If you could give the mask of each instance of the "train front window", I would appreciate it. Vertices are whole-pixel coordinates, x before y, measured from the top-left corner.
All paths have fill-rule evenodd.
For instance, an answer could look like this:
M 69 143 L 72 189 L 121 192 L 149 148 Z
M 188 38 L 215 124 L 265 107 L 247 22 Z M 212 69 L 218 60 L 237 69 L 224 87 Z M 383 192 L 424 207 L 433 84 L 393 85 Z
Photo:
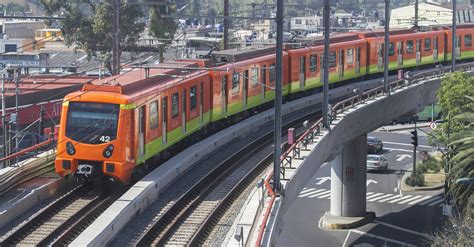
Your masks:
M 81 102 L 69 102 L 66 131 L 66 136 L 78 142 L 92 144 L 96 144 L 109 142 L 116 139 L 120 106 L 116 104 Z

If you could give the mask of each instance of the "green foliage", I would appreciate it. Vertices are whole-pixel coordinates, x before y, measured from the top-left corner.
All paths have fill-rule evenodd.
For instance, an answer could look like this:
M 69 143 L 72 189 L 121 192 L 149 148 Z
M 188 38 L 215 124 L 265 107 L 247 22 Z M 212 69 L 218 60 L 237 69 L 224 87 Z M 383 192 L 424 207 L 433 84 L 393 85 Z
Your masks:
M 406 182 L 407 185 L 414 186 L 423 186 L 424 184 L 424 176 L 422 172 L 420 171 L 424 168 L 421 169 L 417 168 L 417 172 L 413 173 L 412 174 L 411 176 L 407 177 Z
M 41 2 L 47 12 L 51 14 L 63 13 L 66 18 L 61 24 L 61 29 L 67 45 L 75 45 L 86 52 L 89 58 L 93 57 L 106 58 L 105 63 L 107 68 L 111 70 L 110 61 L 110 54 L 112 50 L 112 25 L 113 9 L 112 0 L 103 1 L 99 3 L 91 0 L 41 0 Z M 139 20 L 144 17 L 139 5 L 129 5 L 121 1 L 120 12 L 120 20 L 119 29 L 120 27 L 119 39 L 120 55 L 124 48 L 133 49 L 136 45 L 141 33 L 144 31 L 145 24 Z
M 429 157 L 428 160 L 424 161 L 422 164 L 425 168 L 426 166 L 426 170 L 425 172 L 429 170 L 430 171 L 432 171 L 436 173 L 440 171 L 443 167 L 443 163 L 431 157 Z
M 438 139 L 447 144 L 448 148 L 449 162 L 450 169 L 449 170 L 448 179 L 453 182 L 460 178 L 470 178 L 474 177 L 474 81 L 472 77 L 466 73 L 457 72 L 444 77 L 438 93 L 438 97 L 439 103 L 445 112 L 451 116 L 449 126 L 445 123 L 442 128 L 435 133 L 432 139 Z M 466 206 L 474 188 L 474 184 L 466 185 L 451 183 L 449 190 L 453 193 L 456 202 L 461 208 Z
M 9 3 L 3 8 L 5 9 L 7 13 L 18 12 L 26 12 L 30 10 L 29 7 L 30 6 L 26 3 L 25 5 L 21 5 L 16 3 Z
M 160 42 L 162 43 L 160 51 L 160 62 L 164 61 L 163 60 L 163 46 L 171 43 L 174 37 L 177 27 L 177 23 L 174 19 L 168 18 L 162 18 L 162 15 L 170 15 L 176 13 L 176 5 L 170 6 L 155 6 L 150 9 L 150 27 L 149 25 L 150 35 L 161 39 Z

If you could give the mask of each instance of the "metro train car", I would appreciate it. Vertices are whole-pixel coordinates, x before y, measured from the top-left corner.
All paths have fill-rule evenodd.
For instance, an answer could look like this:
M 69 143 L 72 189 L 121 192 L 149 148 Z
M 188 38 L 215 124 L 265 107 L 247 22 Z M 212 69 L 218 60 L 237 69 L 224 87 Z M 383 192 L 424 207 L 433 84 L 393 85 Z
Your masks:
M 156 68 L 136 68 L 123 74 L 85 84 L 81 91 L 70 94 L 64 97 L 57 145 L 56 172 L 62 176 L 73 174 L 81 180 L 95 178 L 110 178 L 125 184 L 136 178 L 146 164 L 152 161 L 161 162 L 177 151 L 221 128 L 237 122 L 251 114 L 269 108 L 275 96 L 274 89 L 276 78 L 274 47 L 260 48 L 247 48 L 213 52 L 207 59 L 188 59 L 161 64 Z M 383 70 L 383 32 L 371 31 L 335 35 L 331 38 L 329 62 L 331 67 L 329 76 L 332 87 L 380 75 Z M 451 58 L 451 30 L 418 31 L 409 29 L 391 31 L 389 50 L 389 69 L 393 71 L 400 69 L 414 69 L 449 62 Z M 286 45 L 283 57 L 282 93 L 286 101 L 319 91 L 322 86 L 322 65 L 323 45 L 321 39 Z M 472 40 L 474 26 L 460 26 L 458 30 L 458 60 L 469 60 L 474 58 Z
M 57 156 L 55 163 L 56 172 L 63 176 L 73 173 L 81 180 L 93 177 L 107 177 L 127 184 L 135 171 L 136 165 L 142 163 L 178 142 L 183 138 L 191 135 L 210 122 L 210 78 L 207 71 L 187 71 L 185 67 L 196 67 L 198 63 L 173 63 L 172 67 L 183 67 L 175 69 L 137 69 L 125 74 L 102 80 L 97 80 L 83 86 L 82 90 L 68 95 L 64 98 L 61 119 L 58 137 Z M 104 84 L 104 80 L 109 83 Z

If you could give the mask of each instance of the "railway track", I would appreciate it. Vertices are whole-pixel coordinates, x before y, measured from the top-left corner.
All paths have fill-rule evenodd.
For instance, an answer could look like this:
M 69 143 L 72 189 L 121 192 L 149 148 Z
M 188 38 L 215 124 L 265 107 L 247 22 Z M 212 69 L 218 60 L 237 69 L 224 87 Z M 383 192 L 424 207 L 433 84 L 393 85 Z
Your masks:
M 271 145 L 273 132 L 269 132 L 243 147 L 218 165 L 211 171 L 175 200 L 167 204 L 147 229 L 134 239 L 131 244 L 135 246 L 162 246 L 166 245 L 173 246 L 194 246 L 201 245 L 214 226 L 232 203 L 249 184 L 268 167 L 273 163 L 272 156 Z M 310 117 L 311 119 L 316 118 L 315 110 L 302 117 L 285 124 L 284 129 L 293 126 L 300 126 L 302 122 Z M 268 152 L 257 152 L 265 148 L 269 148 Z
M 6 238 L 0 245 L 5 246 L 19 245 L 22 246 L 43 246 L 47 245 L 62 246 L 68 243 L 83 229 L 89 224 L 117 198 L 116 193 L 109 193 L 104 190 L 93 190 L 87 185 L 80 185 L 69 192 L 54 202 L 42 209 L 27 222 L 18 228 Z

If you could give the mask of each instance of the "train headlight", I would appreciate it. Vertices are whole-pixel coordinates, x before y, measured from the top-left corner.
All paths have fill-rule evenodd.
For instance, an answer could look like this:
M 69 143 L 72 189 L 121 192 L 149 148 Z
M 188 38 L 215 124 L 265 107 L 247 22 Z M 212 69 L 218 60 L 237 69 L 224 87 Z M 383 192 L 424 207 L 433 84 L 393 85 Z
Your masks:
M 71 142 L 67 142 L 66 145 L 66 150 L 69 155 L 74 155 L 76 151 L 74 146 Z
M 103 156 L 106 158 L 110 158 L 111 157 L 113 153 L 114 147 L 111 143 L 110 145 L 109 145 L 105 148 L 103 152 Z

